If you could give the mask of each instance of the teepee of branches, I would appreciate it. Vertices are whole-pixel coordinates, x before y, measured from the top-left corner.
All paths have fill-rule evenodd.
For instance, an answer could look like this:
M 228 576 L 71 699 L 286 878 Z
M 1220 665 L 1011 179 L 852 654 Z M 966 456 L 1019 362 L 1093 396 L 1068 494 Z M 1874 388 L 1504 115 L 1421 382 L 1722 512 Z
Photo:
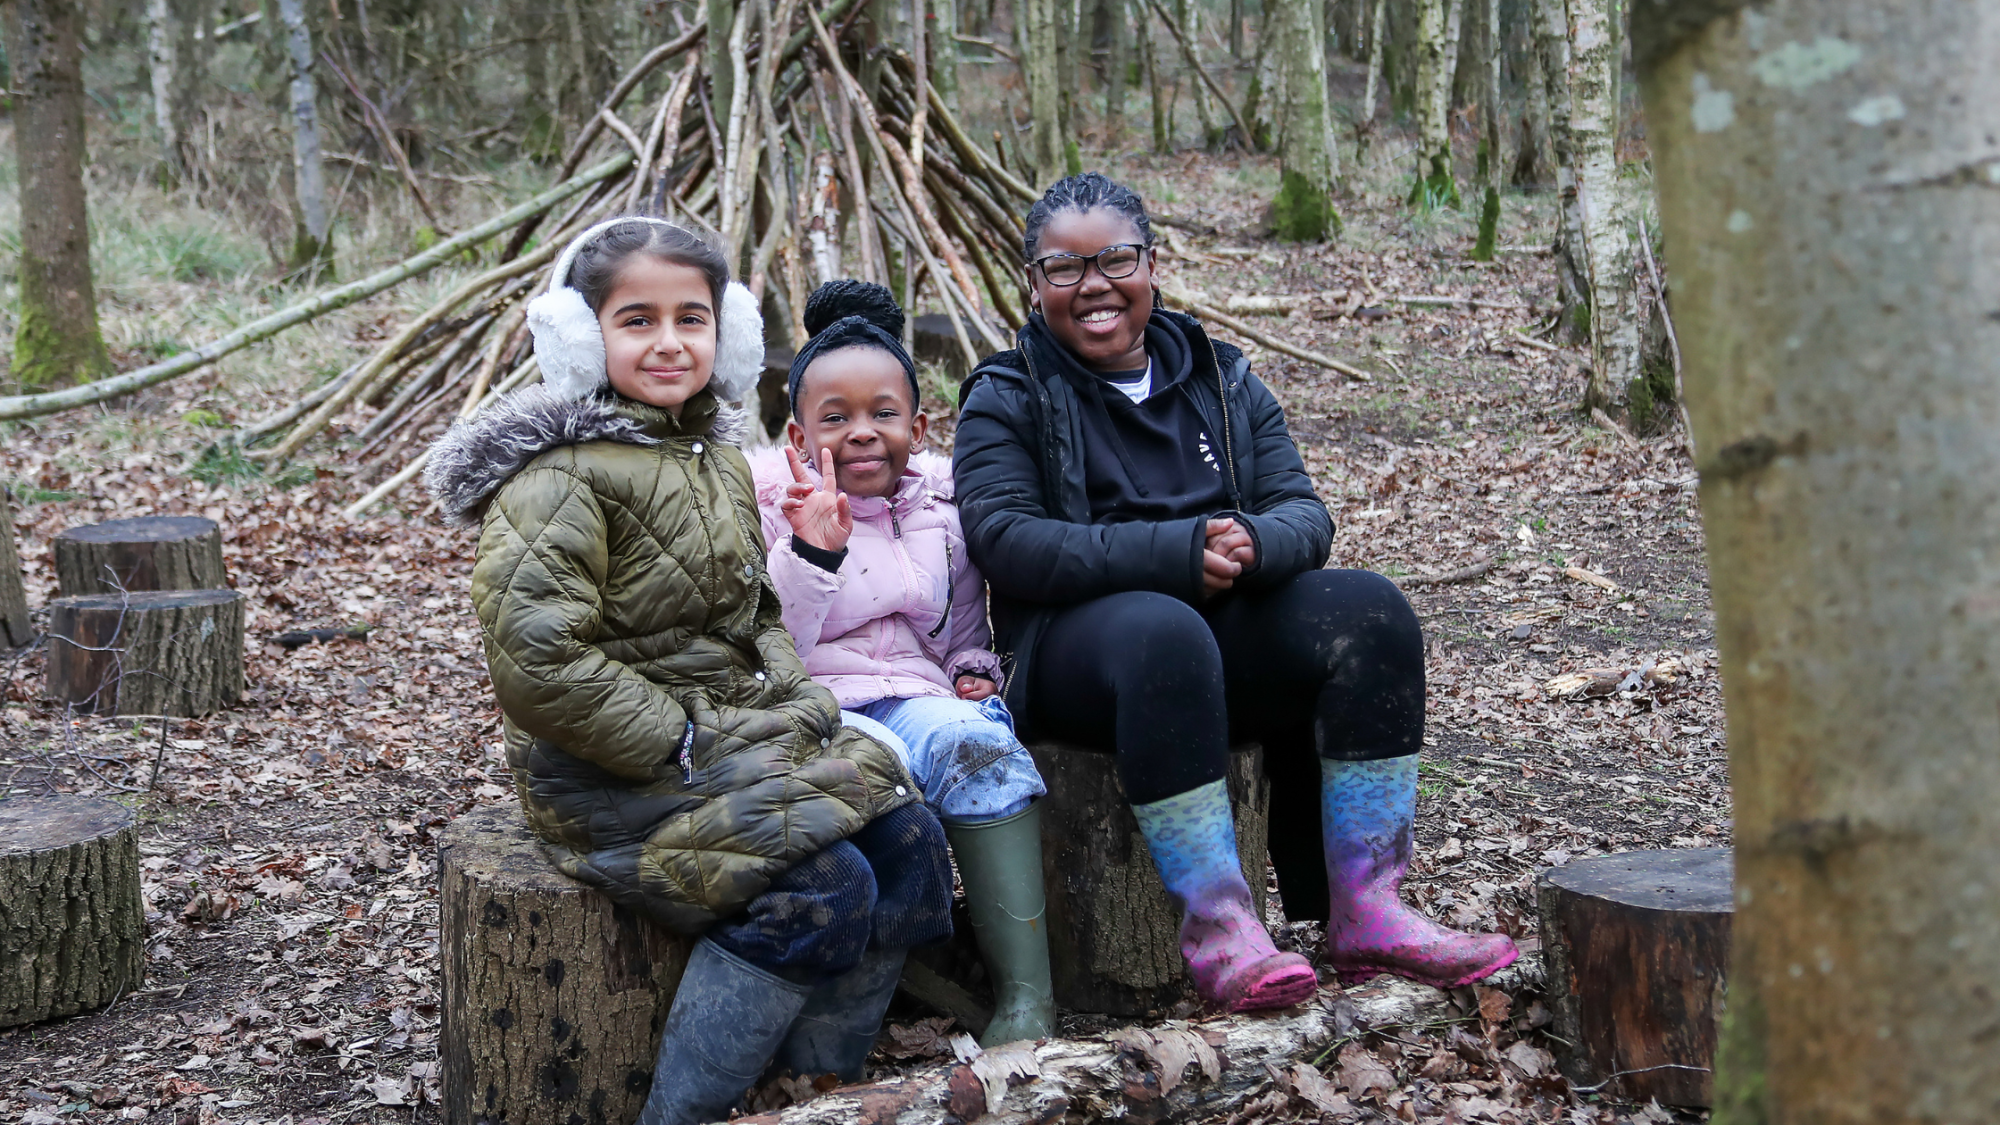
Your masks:
M 623 212 L 651 214 L 707 230 L 726 248 L 736 272 L 765 302 L 778 339 L 801 345 L 804 298 L 821 281 L 853 276 L 891 286 L 908 307 L 923 297 L 942 307 L 967 362 L 1007 346 L 1011 330 L 1024 322 L 1025 288 L 1018 261 L 1023 203 L 1039 197 L 1004 162 L 998 147 L 984 148 L 968 134 L 906 50 L 868 41 L 854 26 L 856 0 L 815 8 L 793 0 L 745 0 L 724 51 L 704 51 L 702 26 L 654 49 L 621 78 L 570 150 L 558 176 L 564 188 L 591 179 L 514 224 L 496 262 L 399 327 L 372 355 L 298 404 L 243 429 L 238 438 L 248 445 L 277 439 L 248 455 L 274 465 L 290 459 L 323 433 L 341 430 L 347 470 L 363 495 L 348 510 L 356 515 L 408 482 L 422 469 L 425 445 L 440 428 L 538 377 L 524 310 L 562 248 L 579 230 Z M 645 79 L 663 67 L 674 68 L 664 96 L 632 113 L 625 104 Z M 579 175 L 585 157 L 607 147 L 611 159 Z M 711 83 L 709 66 L 727 64 L 727 81 Z M 733 92 L 726 106 L 710 100 L 717 86 Z

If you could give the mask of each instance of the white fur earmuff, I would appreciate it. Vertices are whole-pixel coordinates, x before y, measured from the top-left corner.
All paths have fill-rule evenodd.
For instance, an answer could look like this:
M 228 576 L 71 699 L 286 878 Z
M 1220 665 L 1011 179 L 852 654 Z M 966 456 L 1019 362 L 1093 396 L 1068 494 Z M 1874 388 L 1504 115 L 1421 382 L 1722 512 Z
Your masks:
M 570 272 L 577 254 L 603 232 L 623 222 L 638 221 L 674 226 L 664 220 L 639 216 L 626 216 L 595 224 L 566 246 L 552 273 L 549 289 L 529 302 L 527 316 L 544 382 L 559 399 L 580 399 L 596 393 L 608 385 L 604 339 L 597 317 L 579 290 L 569 284 Z M 710 387 L 719 400 L 738 404 L 755 390 L 764 365 L 763 326 L 759 302 L 744 285 L 732 281 L 726 286 L 718 316 L 718 341 Z

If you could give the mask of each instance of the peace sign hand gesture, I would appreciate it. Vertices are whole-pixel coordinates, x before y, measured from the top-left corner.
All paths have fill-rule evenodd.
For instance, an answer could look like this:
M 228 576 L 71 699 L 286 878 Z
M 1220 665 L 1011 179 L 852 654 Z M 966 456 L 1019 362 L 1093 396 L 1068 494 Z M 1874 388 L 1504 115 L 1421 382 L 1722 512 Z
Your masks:
M 802 462 L 794 448 L 787 446 L 785 452 L 794 483 L 785 486 L 785 497 L 779 506 L 796 536 L 805 543 L 826 551 L 839 552 L 845 548 L 854 528 L 849 497 L 837 488 L 831 450 L 823 447 L 819 452 L 820 485 L 816 488 L 805 473 Z

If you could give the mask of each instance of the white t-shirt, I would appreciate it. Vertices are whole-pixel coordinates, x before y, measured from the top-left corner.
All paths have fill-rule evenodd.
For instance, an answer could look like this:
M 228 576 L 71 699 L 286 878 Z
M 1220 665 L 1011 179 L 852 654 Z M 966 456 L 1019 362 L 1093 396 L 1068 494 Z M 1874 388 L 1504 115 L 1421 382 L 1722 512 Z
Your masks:
M 1152 363 L 1149 354 L 1147 366 L 1138 379 L 1130 382 L 1108 379 L 1114 386 L 1128 397 L 1135 404 L 1144 402 L 1150 395 Z

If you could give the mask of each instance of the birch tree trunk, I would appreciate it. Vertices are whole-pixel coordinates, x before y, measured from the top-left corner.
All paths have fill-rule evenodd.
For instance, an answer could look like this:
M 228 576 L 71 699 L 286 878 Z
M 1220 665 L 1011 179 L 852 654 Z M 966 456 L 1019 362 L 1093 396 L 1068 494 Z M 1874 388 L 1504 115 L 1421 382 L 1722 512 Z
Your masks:
M 7 0 L 0 8 L 5 20 L 12 84 L 21 220 L 19 311 L 11 367 L 13 377 L 28 390 L 94 378 L 111 370 L 99 327 L 89 252 L 89 233 L 83 173 L 85 146 L 81 60 L 82 7 L 66 0 Z
M 1379 85 L 1384 57 L 1383 44 L 1387 0 L 1373 0 L 1373 11 L 1368 42 L 1368 53 L 1364 100 L 1362 108 L 1363 135 L 1370 133 L 1375 119 Z
M 959 30 L 959 6 L 956 0 L 938 0 L 927 6 L 929 17 L 929 46 L 931 65 L 929 77 L 947 107 L 956 116 L 959 111 L 959 92 L 958 71 L 961 55 L 957 37 Z
M 186 172 L 183 124 L 175 115 L 175 91 L 180 79 L 180 25 L 171 0 L 147 0 L 149 70 L 155 121 L 160 136 L 163 177 L 169 183 L 183 182 Z
M 1627 195 L 1620 184 L 1616 148 L 1618 129 L 1616 82 L 1620 61 L 1612 19 L 1619 0 L 1568 0 L 1571 99 L 1569 125 L 1585 245 L 1584 263 L 1589 284 L 1589 336 L 1593 360 L 1581 403 L 1583 410 L 1617 407 L 1640 370 L 1641 321 L 1637 303 L 1635 252 Z
M 1448 25 L 1454 21 L 1451 12 L 1461 0 L 1418 0 L 1415 52 L 1417 68 L 1416 86 L 1418 139 L 1417 160 L 1418 177 L 1408 201 L 1413 205 L 1456 207 L 1461 202 L 1453 173 L 1448 114 L 1455 50 L 1449 50 Z
M 1535 36 L 1546 88 L 1557 197 L 1557 226 L 1553 247 L 1562 328 L 1560 338 L 1571 345 L 1589 341 L 1589 284 L 1586 266 L 1586 242 L 1583 231 L 1571 121 L 1570 55 L 1567 16 L 1564 0 L 1534 0 Z
M 1217 124 L 1208 91 L 1198 77 L 1190 73 L 1185 78 L 1190 86 L 1204 147 L 1215 148 L 1221 141 L 1222 128 Z M 1192 0 L 1169 0 L 1175 20 L 1186 35 L 1189 53 L 1198 58 L 1200 54 L 1200 28 L 1202 9 Z M 1250 138 L 1244 138 L 1245 145 L 1250 144 Z
M 1057 6 L 1065 0 L 1017 0 L 1017 14 L 1021 22 L 1022 67 L 1028 94 L 1031 123 L 1028 156 L 1038 182 L 1035 186 L 1045 188 L 1065 175 L 1059 84 L 1059 58 L 1057 48 Z
M 1338 232 L 1341 224 L 1332 202 L 1336 159 L 1326 93 L 1325 57 L 1320 29 L 1321 0 L 1266 0 L 1272 7 L 1268 24 L 1276 39 L 1280 59 L 1281 89 L 1280 153 L 1281 187 L 1273 205 L 1273 227 L 1278 238 L 1299 241 L 1318 241 Z
M 1520 142 L 1511 174 L 1511 181 L 1516 187 L 1535 188 L 1556 183 L 1556 173 L 1550 127 L 1550 107 L 1548 81 L 1544 70 L 1541 49 L 1535 30 L 1538 21 L 1535 2 L 1526 5 L 1524 43 L 1518 43 L 1515 55 L 1519 68 L 1523 95 Z
M 1728 710 L 1737 882 L 1731 998 L 1717 1071 L 1717 1125 L 1892 1125 L 2000 1120 L 2000 1052 L 1994 1048 L 1995 982 L 2000 980 L 2000 907 L 1992 859 L 2000 850 L 2000 729 L 1992 679 L 2000 658 L 1993 559 L 2000 557 L 2000 382 L 1993 378 L 1994 309 L 2000 308 L 2000 197 L 1990 187 L 2000 115 L 2000 20 L 1988 5 L 1929 2 L 1895 8 L 1859 0 L 1772 0 L 1637 11 L 1633 37 L 1655 159 L 1694 436 Z
M 314 52 L 301 0 L 276 0 L 284 24 L 290 73 L 290 106 L 292 119 L 296 233 L 289 266 L 293 271 L 317 275 L 331 268 L 332 244 L 316 109 L 317 94 L 312 72 Z
M 1125 127 L 1125 103 L 1127 54 L 1125 33 L 1118 0 L 1096 0 L 1097 23 L 1106 37 L 1105 142 L 1108 146 L 1116 146 L 1122 138 Z

